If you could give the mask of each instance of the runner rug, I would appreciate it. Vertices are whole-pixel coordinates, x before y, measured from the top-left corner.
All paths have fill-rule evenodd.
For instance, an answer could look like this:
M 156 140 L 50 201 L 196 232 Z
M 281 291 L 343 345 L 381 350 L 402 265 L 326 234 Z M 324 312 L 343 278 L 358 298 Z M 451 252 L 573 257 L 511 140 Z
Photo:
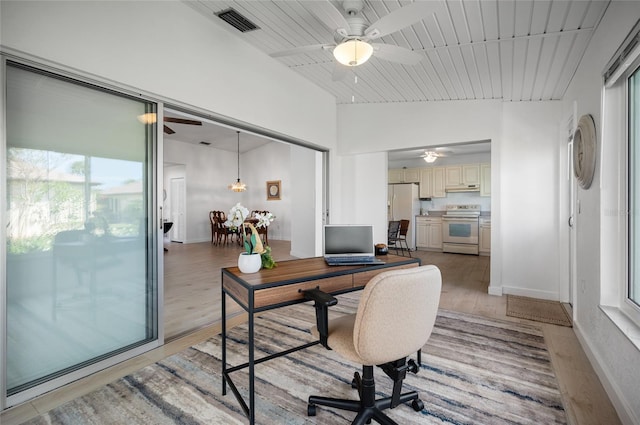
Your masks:
M 522 318 L 535 321 L 568 327 L 572 327 L 572 321 L 571 316 L 563 304 L 557 301 L 548 300 L 519 296 L 508 294 L 507 299 L 506 316 Z
M 426 408 L 416 413 L 410 406 L 401 405 L 387 413 L 399 424 L 565 424 L 566 418 L 557 384 L 541 329 L 533 324 L 511 322 L 440 310 L 432 336 L 423 351 L 421 369 L 417 375 L 408 374 L 403 388 L 418 390 Z M 230 390 L 226 396 L 221 396 L 221 345 L 219 335 L 72 401 L 28 422 L 32 424 L 248 424 Z M 338 411 L 319 406 L 315 417 L 307 417 L 307 397 L 312 394 L 343 398 L 357 398 L 357 392 L 351 388 L 352 373 L 362 367 L 343 361 L 336 353 L 316 346 L 256 366 L 256 423 L 263 425 L 334 424 L 350 424 L 355 413 Z M 307 303 L 263 313 L 256 321 L 258 357 L 312 340 L 307 328 L 314 320 L 314 309 Z M 239 326 L 230 331 L 228 358 L 230 365 L 246 362 L 247 326 Z M 357 300 L 351 295 L 343 295 L 332 314 L 343 314 L 354 310 Z M 376 368 L 378 395 L 389 394 L 392 381 Z M 247 394 L 247 376 L 244 370 L 231 375 L 242 393 Z

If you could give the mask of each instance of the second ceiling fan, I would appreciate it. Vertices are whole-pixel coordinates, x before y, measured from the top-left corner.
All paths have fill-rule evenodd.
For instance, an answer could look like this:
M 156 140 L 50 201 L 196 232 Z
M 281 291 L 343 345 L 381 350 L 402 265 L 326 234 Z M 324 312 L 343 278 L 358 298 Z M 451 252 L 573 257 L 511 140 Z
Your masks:
M 202 126 L 202 122 L 200 121 L 193 120 L 180 118 L 170 117 L 165 116 L 164 118 L 164 122 L 175 123 L 180 124 L 193 125 Z M 175 132 L 174 130 L 165 124 L 163 124 L 163 130 L 165 134 L 174 134 Z

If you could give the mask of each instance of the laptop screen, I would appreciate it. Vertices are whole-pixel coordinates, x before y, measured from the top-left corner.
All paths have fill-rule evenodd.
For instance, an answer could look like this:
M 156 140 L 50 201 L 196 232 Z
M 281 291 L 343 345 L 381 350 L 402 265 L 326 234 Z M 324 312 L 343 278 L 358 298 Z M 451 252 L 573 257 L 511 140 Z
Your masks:
M 373 231 L 373 225 L 325 225 L 323 242 L 324 244 L 324 257 L 339 256 L 374 256 Z

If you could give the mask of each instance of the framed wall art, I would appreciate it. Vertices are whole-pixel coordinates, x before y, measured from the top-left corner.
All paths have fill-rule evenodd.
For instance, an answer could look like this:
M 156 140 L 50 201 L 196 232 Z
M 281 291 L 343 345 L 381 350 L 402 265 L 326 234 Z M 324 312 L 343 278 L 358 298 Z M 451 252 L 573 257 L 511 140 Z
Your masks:
M 281 198 L 281 182 L 282 181 L 279 180 L 275 181 L 268 181 L 266 182 L 266 186 L 267 200 L 280 200 Z

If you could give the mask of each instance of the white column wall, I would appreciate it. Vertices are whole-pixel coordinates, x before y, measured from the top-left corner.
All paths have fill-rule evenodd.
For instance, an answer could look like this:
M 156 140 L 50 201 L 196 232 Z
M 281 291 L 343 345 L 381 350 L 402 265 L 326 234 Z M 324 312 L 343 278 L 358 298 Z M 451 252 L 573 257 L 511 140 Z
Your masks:
M 488 100 L 398 104 L 340 105 L 338 128 L 339 151 L 344 155 L 341 163 L 344 180 L 355 180 L 356 188 L 343 188 L 339 199 L 342 207 L 341 216 L 348 217 L 358 211 L 378 211 L 383 219 L 377 218 L 376 225 L 386 227 L 386 179 L 375 179 L 386 174 L 387 161 L 367 161 L 363 153 L 428 146 L 488 139 L 492 141 L 492 245 L 490 293 L 498 295 L 509 292 L 558 300 L 558 267 L 546 267 L 556 260 L 558 252 L 557 226 L 553 208 L 557 205 L 558 191 L 555 180 L 560 102 L 526 102 L 515 104 L 504 104 L 500 101 Z M 362 197 L 356 191 L 359 183 L 374 178 L 380 188 L 370 190 Z M 360 157 L 367 164 L 361 169 L 356 168 Z M 360 153 L 357 159 L 345 155 Z M 533 153 L 536 161 L 530 160 L 531 155 L 521 153 Z M 535 244 L 529 243 L 536 234 Z M 352 218 L 362 220 L 362 215 Z
M 502 201 L 499 220 L 492 217 L 492 224 L 498 221 L 502 230 L 502 238 L 499 244 L 502 264 L 501 271 L 501 284 L 503 293 L 507 293 L 545 299 L 559 300 L 560 281 L 558 260 L 559 256 L 558 201 L 558 146 L 560 142 L 558 133 L 561 102 L 512 102 L 503 104 L 502 123 L 502 142 L 500 146 L 500 165 L 492 164 L 492 171 L 501 175 L 499 191 Z M 495 251 L 492 239 L 492 257 Z

